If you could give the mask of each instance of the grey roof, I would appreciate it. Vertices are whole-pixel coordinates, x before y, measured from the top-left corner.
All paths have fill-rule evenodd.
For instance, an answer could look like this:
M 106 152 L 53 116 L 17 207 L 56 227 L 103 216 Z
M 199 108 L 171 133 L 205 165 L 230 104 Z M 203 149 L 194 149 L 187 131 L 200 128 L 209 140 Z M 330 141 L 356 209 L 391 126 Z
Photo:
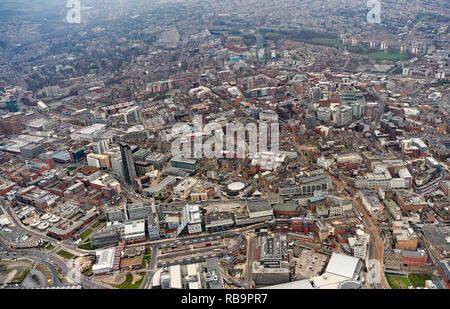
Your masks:
M 450 180 L 446 180 L 448 181 L 442 181 L 442 184 L 444 187 L 445 188 L 448 190 L 450 189 Z
M 225 220 L 232 220 L 233 218 L 232 213 L 227 211 L 222 211 L 220 212 L 211 212 L 206 214 L 205 217 L 205 223 L 210 224 L 208 223 L 215 222 Z
M 218 260 L 217 258 L 210 258 L 206 259 L 206 265 L 208 272 L 215 272 L 216 276 L 217 276 L 217 280 L 213 281 L 208 281 L 210 290 L 211 289 L 222 289 L 224 288 L 222 279 L 220 275 L 219 269 Z
M 273 209 L 275 210 L 284 211 L 295 211 L 300 208 L 300 206 L 297 201 L 295 201 L 291 200 L 293 201 L 288 201 L 281 203 L 273 205 Z
M 185 178 L 192 174 L 192 171 L 180 168 L 173 167 L 169 167 L 169 168 L 163 170 L 162 173 L 163 175 L 172 176 L 182 177 Z
M 416 251 L 411 251 L 405 250 L 401 253 L 403 253 L 403 256 L 412 257 L 422 257 L 424 253 Z
M 247 208 L 249 212 L 259 212 L 263 211 L 272 210 L 271 204 L 270 204 L 268 200 L 264 199 L 259 200 L 247 201 Z
M 425 226 L 421 229 L 426 237 L 432 244 L 435 247 L 441 248 L 443 250 L 450 250 L 450 241 L 449 243 L 450 236 L 450 232 L 446 228 L 439 226 Z
M 174 158 L 170 161 L 172 162 L 176 162 L 190 164 L 197 164 L 198 160 L 196 159 L 182 158 L 184 159 L 176 159 Z
M 324 173 L 322 174 L 316 175 L 304 177 L 298 179 L 298 183 L 301 184 L 305 184 L 314 183 L 319 181 L 323 181 L 325 180 L 329 181 L 328 176 L 328 175 Z

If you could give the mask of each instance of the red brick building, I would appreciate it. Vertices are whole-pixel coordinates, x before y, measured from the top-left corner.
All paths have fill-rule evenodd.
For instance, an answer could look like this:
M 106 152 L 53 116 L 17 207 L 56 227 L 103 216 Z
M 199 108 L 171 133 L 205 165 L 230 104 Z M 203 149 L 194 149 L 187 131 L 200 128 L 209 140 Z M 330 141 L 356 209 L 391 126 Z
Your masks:
M 402 262 L 404 266 L 411 267 L 426 267 L 428 259 L 426 253 L 424 252 L 414 251 L 410 251 L 404 250 L 402 253 Z

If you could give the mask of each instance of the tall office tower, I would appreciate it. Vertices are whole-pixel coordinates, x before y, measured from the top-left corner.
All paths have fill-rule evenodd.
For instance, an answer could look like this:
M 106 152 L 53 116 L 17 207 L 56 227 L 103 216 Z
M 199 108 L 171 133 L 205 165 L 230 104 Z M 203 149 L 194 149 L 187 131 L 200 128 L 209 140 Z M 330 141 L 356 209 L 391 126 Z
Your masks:
M 121 142 L 119 142 L 124 171 L 124 177 L 126 181 L 130 184 L 134 186 L 136 183 L 136 173 L 135 166 L 130 146 L 128 144 Z
M 264 47 L 264 38 L 262 34 L 260 33 L 258 33 L 254 36 L 256 37 L 256 41 L 257 49 L 263 49 Z
M 140 107 L 134 107 L 124 111 L 124 113 L 123 114 L 125 123 L 128 124 L 136 122 L 142 122 L 142 114 L 139 108 Z
M 305 117 L 305 124 L 306 128 L 310 130 L 314 130 L 316 126 L 316 119 L 314 115 L 312 114 L 307 114 Z
M 310 101 L 313 103 L 318 103 L 321 97 L 321 91 L 320 87 L 312 87 L 310 91 Z
M 258 55 L 258 59 L 261 60 L 264 58 L 265 54 L 265 51 L 262 47 L 260 50 L 259 48 Z
M 338 127 L 342 127 L 352 122 L 353 118 L 353 113 L 352 107 L 346 106 L 340 106 L 340 107 L 332 112 L 333 123 Z

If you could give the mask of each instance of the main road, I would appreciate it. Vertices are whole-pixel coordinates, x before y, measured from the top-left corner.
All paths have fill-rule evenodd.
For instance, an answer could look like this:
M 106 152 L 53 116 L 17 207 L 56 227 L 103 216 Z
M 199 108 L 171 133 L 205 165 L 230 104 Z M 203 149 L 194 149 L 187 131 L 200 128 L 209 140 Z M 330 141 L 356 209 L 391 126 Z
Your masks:
M 353 204 L 356 208 L 361 214 L 364 221 L 365 225 L 369 231 L 374 242 L 374 258 L 379 262 L 380 268 L 380 277 L 382 285 L 387 289 L 390 289 L 390 287 L 385 276 L 384 271 L 384 242 L 381 236 L 381 231 L 378 225 L 376 225 L 371 216 L 364 207 L 359 199 L 355 196 L 351 197 L 344 189 L 350 189 L 346 186 L 339 180 L 327 171 L 326 171 L 333 183 L 337 187 L 345 193 L 349 199 L 353 200 Z
M 0 255 L 0 259 L 3 260 L 7 259 L 26 258 L 34 261 L 45 266 L 50 270 L 52 277 L 52 286 L 62 286 L 64 285 L 59 278 L 55 269 L 53 265 L 42 259 L 41 258 L 34 255 L 30 255 L 23 252 L 17 252 L 13 250 L 10 250 L 6 244 L 1 244 L 1 240 L 0 242 L 1 246 L 0 247 L 1 250 Z
M 254 243 L 254 239 L 251 234 L 248 238 L 246 237 L 248 241 L 247 263 L 246 283 L 248 289 L 251 289 L 253 284 L 252 276 L 253 262 L 253 253 Z
M 149 271 L 147 272 L 142 284 L 141 283 L 140 289 L 149 289 L 150 287 L 150 283 L 153 277 L 153 276 L 157 269 L 156 264 L 156 252 L 157 248 L 156 244 L 152 244 L 151 247 L 151 256 L 150 265 L 148 265 Z
M 71 281 L 71 278 L 67 278 L 68 275 L 72 272 L 73 268 L 69 267 L 66 262 L 55 256 L 38 250 L 30 249 L 24 249 L 18 250 L 11 248 L 4 244 L 2 245 L 3 249 L 0 258 L 10 257 L 13 258 L 23 257 L 24 258 L 29 258 L 33 260 L 43 261 L 46 266 L 52 266 L 48 268 L 52 271 L 52 275 L 55 276 L 54 268 L 53 265 L 56 265 L 66 277 L 67 281 Z M 79 277 L 79 282 L 72 282 L 79 284 L 84 288 L 93 289 L 103 289 L 108 287 L 100 285 L 93 282 L 88 278 L 81 273 Z M 60 282 L 58 278 L 58 280 L 53 282 Z

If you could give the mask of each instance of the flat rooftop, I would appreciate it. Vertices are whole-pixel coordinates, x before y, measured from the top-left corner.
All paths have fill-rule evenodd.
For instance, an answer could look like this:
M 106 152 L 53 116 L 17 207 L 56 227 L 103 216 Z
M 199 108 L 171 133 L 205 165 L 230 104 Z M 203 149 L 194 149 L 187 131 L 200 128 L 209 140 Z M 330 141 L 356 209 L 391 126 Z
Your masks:
M 255 212 L 260 212 L 264 211 L 273 210 L 269 201 L 265 199 L 262 199 L 260 200 L 247 201 L 247 208 L 250 213 Z
M 326 272 L 329 273 L 344 277 L 351 278 L 353 279 L 355 273 L 359 272 L 361 265 L 360 259 L 353 257 L 338 253 L 333 253 L 326 269 Z

